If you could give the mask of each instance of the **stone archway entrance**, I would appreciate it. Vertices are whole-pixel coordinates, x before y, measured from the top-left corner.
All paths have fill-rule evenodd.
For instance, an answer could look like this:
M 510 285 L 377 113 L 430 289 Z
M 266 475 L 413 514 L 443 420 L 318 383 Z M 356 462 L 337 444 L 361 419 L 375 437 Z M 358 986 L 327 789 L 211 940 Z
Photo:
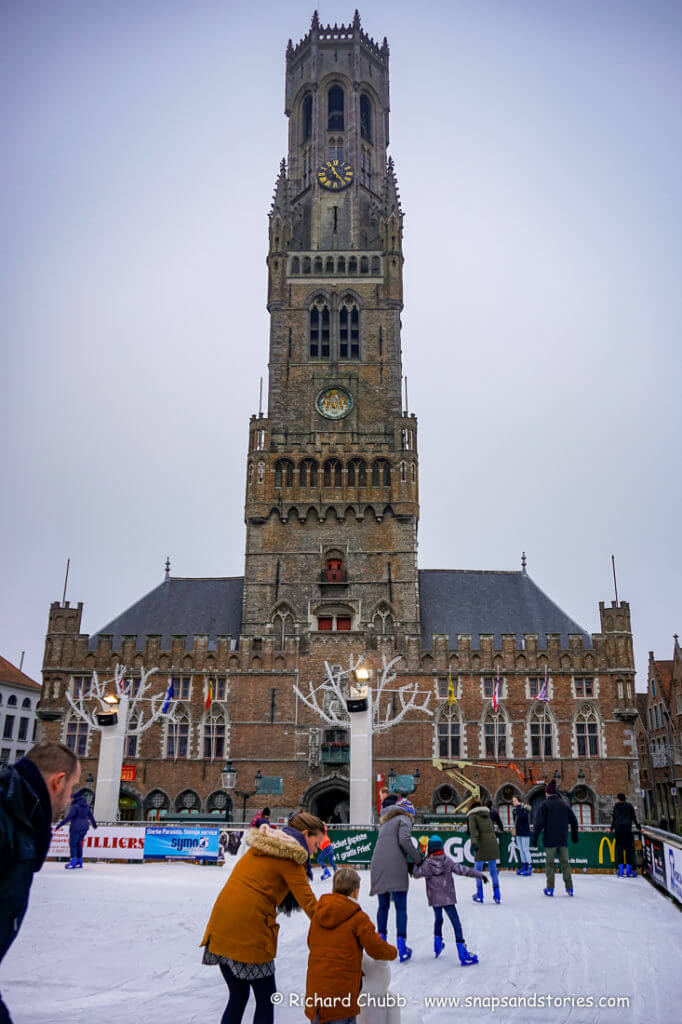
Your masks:
M 350 805 L 349 800 L 349 780 L 341 776 L 333 775 L 313 784 L 304 792 L 301 803 L 304 809 L 309 811 L 328 823 L 347 824 L 349 820 Z

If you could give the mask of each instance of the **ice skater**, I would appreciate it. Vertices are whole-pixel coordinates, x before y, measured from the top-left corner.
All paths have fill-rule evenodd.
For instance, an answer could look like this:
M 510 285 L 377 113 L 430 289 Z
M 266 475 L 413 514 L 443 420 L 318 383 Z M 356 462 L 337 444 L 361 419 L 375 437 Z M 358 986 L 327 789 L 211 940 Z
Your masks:
M 306 1016 L 317 1024 L 321 1021 L 350 1024 L 360 1012 L 358 1001 L 362 980 L 362 958 L 363 950 L 372 958 L 379 961 L 394 960 L 397 955 L 396 947 L 383 940 L 377 933 L 369 917 L 359 906 L 360 875 L 352 867 L 343 864 L 334 874 L 333 892 L 322 896 L 317 905 L 308 934 L 309 957 L 306 984 Z
M 497 862 L 500 856 L 500 850 L 489 808 L 482 804 L 479 799 L 474 799 L 467 815 L 467 822 L 470 835 L 471 851 L 475 860 L 475 868 L 478 872 L 482 872 L 486 864 L 492 879 L 493 887 L 493 898 L 495 903 L 500 904 L 501 900 Z M 472 899 L 479 904 L 484 902 L 482 883 L 480 878 L 477 882 L 477 890 Z
M 275 828 L 264 824 L 259 829 L 249 829 L 245 838 L 247 850 L 234 867 L 215 903 L 201 944 L 204 948 L 203 964 L 218 965 L 229 990 L 229 999 L 220 1024 L 240 1024 L 252 989 L 256 1003 L 254 1024 L 272 1024 L 274 1009 L 272 997 L 276 991 L 275 964 L 279 926 L 276 920 L 278 911 L 288 914 L 301 908 L 311 919 L 318 903 L 308 883 L 312 878 L 310 856 L 315 853 L 324 832 L 323 821 L 309 813 L 299 812 L 291 816 L 288 825 Z
M 324 868 L 319 880 L 327 880 L 336 869 L 333 846 L 328 836 L 326 825 L 324 827 L 324 837 L 319 844 L 317 856 L 317 863 Z
M 423 859 L 417 845 L 411 837 L 411 833 L 415 810 L 411 802 L 403 798 L 394 805 L 389 807 L 381 817 L 378 836 L 371 862 L 371 884 L 370 895 L 378 896 L 377 929 L 385 941 L 387 935 L 388 917 L 391 900 L 395 905 L 397 924 L 397 946 L 401 963 L 410 959 L 412 951 L 407 945 L 407 894 L 409 883 L 408 862 L 419 865 Z
M 91 824 L 96 829 L 97 823 L 92 813 L 85 794 L 86 790 L 81 790 L 73 796 L 71 806 L 67 814 L 55 827 L 55 831 L 59 830 L 63 825 L 69 823 L 70 827 L 69 839 L 70 847 L 70 861 L 64 867 L 68 869 L 83 869 L 83 845 L 85 837 Z
M 640 828 L 633 805 L 627 801 L 624 793 L 618 793 L 616 802 L 614 806 L 610 831 L 615 834 L 615 842 L 617 873 L 618 877 L 636 877 L 637 873 L 635 860 L 634 839 L 632 825 L 638 832 Z
M 545 787 L 546 798 L 540 806 L 536 820 L 532 845 L 537 846 L 540 837 L 544 832 L 546 885 L 543 891 L 546 896 L 550 897 L 554 895 L 555 868 L 554 864 L 555 856 L 558 856 L 567 895 L 572 897 L 574 893 L 568 853 L 568 831 L 570 826 L 572 843 L 578 842 L 578 821 L 570 806 L 557 793 L 556 783 L 553 778 Z
M 530 806 L 523 803 L 515 794 L 512 798 L 514 824 L 513 831 L 520 858 L 520 865 L 516 872 L 517 875 L 526 876 L 532 875 L 532 867 L 530 849 Z
M 482 871 L 456 863 L 444 853 L 442 837 L 433 834 L 428 841 L 428 856 L 421 865 L 416 865 L 413 869 L 413 878 L 425 878 L 427 899 L 434 912 L 434 951 L 436 959 L 445 947 L 442 936 L 443 912 L 447 915 L 454 929 L 460 963 L 463 967 L 479 963 L 478 955 L 468 953 L 459 916 L 456 906 L 456 895 L 453 874 L 475 877 L 487 885 L 489 877 Z

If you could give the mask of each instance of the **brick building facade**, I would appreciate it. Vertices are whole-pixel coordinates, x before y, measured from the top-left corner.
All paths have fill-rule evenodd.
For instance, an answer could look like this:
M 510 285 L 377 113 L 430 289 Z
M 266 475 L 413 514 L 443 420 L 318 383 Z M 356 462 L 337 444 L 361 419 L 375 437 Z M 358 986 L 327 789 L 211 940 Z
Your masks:
M 586 820 L 604 820 L 617 791 L 638 793 L 632 636 L 628 603 L 599 605 L 600 632 L 590 635 L 547 597 L 525 571 L 495 572 L 418 569 L 419 472 L 417 419 L 406 410 L 402 394 L 403 215 L 389 143 L 389 49 L 365 35 L 357 15 L 350 26 L 320 27 L 316 16 L 301 43 L 286 47 L 286 114 L 289 120 L 289 152 L 279 171 L 269 222 L 267 303 L 270 316 L 268 409 L 249 423 L 246 480 L 244 577 L 184 580 L 170 577 L 92 637 L 81 632 L 82 605 L 52 604 L 43 666 L 44 688 L 40 711 L 47 735 L 63 738 L 82 752 L 85 773 L 95 773 L 98 737 L 70 717 L 64 689 L 86 687 L 93 671 L 110 676 L 117 661 L 126 664 L 133 688 L 143 668 L 157 667 L 159 691 L 174 678 L 175 716 L 138 737 L 131 727 L 128 758 L 136 767 L 136 780 L 122 790 L 130 813 L 142 817 L 160 807 L 220 812 L 229 798 L 220 788 L 220 768 L 229 756 L 242 792 L 253 790 L 255 773 L 282 781 L 282 793 L 267 799 L 281 813 L 301 803 L 326 816 L 348 810 L 348 739 L 343 729 L 330 730 L 294 693 L 294 686 L 324 679 L 325 664 L 345 666 L 361 653 L 375 672 L 394 659 L 397 678 L 379 714 L 400 704 L 399 685 L 414 681 L 431 696 L 429 712 L 415 712 L 375 740 L 375 772 L 421 773 L 413 799 L 421 811 L 442 812 L 461 800 L 431 763 L 438 754 L 486 761 L 472 773 L 504 812 L 514 791 L 537 800 L 540 790 L 495 764 L 512 758 L 527 778 L 555 778 Z M 458 696 L 452 705 L 445 700 L 450 673 Z M 547 678 L 549 703 L 533 699 Z M 500 708 L 495 713 L 490 700 L 498 677 Z
M 655 659 L 654 652 L 649 652 L 647 693 L 638 695 L 638 715 L 636 737 L 640 767 L 640 776 L 647 819 L 656 825 L 663 818 L 679 830 L 682 823 L 682 800 L 680 794 L 682 787 L 682 652 L 679 645 L 679 638 L 675 635 L 672 660 Z

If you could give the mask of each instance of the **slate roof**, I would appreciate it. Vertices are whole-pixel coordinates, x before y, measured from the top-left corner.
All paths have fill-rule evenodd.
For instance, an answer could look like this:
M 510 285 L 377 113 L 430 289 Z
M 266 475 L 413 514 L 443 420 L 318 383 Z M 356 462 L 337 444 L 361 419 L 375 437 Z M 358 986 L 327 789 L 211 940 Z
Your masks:
M 421 570 L 419 574 L 422 641 L 423 649 L 432 649 L 432 633 L 449 634 L 451 650 L 455 648 L 457 634 L 472 634 L 472 649 L 480 649 L 479 634 L 494 634 L 494 648 L 501 649 L 501 634 L 515 634 L 519 647 L 524 633 L 538 634 L 539 649 L 547 648 L 547 633 L 561 634 L 561 647 L 568 647 L 568 634 L 581 634 L 586 647 L 592 648 L 591 636 L 582 627 L 551 601 L 526 573 L 519 571 Z
M 40 684 L 33 680 L 21 671 L 4 657 L 0 656 L 0 683 L 6 683 L 26 688 L 34 691 L 41 690 Z
M 237 638 L 240 632 L 241 621 L 243 578 L 206 578 L 188 579 L 171 577 L 155 588 L 90 638 L 89 650 L 96 649 L 99 635 L 112 635 L 112 647 L 119 650 L 122 636 L 137 635 L 136 650 L 144 650 L 146 635 L 161 635 L 161 649 L 169 649 L 173 635 L 186 635 L 185 648 L 192 649 L 194 635 L 209 635 L 209 649 L 216 649 L 216 637 L 228 635 Z

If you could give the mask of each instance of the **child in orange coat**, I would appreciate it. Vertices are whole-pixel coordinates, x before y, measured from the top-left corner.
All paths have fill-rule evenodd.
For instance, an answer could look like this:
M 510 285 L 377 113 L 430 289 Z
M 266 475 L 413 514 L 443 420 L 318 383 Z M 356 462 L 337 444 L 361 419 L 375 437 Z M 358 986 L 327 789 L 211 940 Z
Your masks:
M 306 1015 L 310 1020 L 325 1024 L 329 1022 L 353 1022 L 360 1009 L 358 1002 L 362 979 L 362 950 L 375 960 L 394 960 L 398 950 L 380 937 L 369 917 L 358 904 L 360 876 L 352 867 L 342 866 L 335 871 L 333 882 L 333 893 L 322 895 L 312 918 L 308 937 L 309 955 L 306 985 Z

